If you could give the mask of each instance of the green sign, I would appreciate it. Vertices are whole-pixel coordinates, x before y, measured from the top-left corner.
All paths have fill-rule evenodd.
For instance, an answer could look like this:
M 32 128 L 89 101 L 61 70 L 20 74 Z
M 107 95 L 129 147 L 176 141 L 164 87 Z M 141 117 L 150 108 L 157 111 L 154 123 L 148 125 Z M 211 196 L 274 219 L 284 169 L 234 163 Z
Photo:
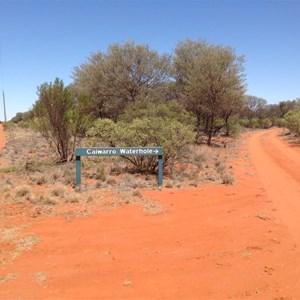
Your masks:
M 76 186 L 79 186 L 81 183 L 81 156 L 158 156 L 158 186 L 162 186 L 163 178 L 162 180 L 163 168 L 163 148 L 161 147 L 107 147 L 103 148 L 93 147 L 88 148 L 76 148 L 75 155 L 76 153 Z

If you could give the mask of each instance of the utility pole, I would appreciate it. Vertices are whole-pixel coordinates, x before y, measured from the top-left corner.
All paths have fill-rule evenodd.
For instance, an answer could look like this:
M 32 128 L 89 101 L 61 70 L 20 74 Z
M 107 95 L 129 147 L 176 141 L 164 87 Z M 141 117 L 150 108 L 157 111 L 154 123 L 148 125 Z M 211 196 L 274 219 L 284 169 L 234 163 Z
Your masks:
M 5 101 L 5 97 L 4 90 L 3 91 L 3 103 L 4 117 L 4 122 L 7 122 L 6 109 Z

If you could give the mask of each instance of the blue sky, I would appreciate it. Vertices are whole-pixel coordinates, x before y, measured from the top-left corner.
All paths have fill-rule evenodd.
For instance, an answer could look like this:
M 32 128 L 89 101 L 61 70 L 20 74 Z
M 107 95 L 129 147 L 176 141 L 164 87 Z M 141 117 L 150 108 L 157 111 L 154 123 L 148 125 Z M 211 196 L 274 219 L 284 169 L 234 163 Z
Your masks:
M 57 77 L 62 78 L 67 85 L 72 82 L 72 70 L 86 61 L 90 54 L 100 50 L 105 52 L 111 43 L 121 43 L 131 39 L 137 44 L 146 44 L 161 53 L 172 53 L 178 42 L 188 38 L 195 40 L 204 39 L 213 44 L 231 45 L 238 55 L 246 55 L 245 72 L 247 80 L 247 94 L 263 98 L 270 103 L 277 103 L 283 100 L 290 100 L 300 97 L 300 1 L 225 1 L 125 1 L 57 1 L 36 0 L 10 1 L 0 0 L 0 90 L 5 92 L 8 120 L 17 113 L 29 110 L 37 99 L 37 86 L 45 82 L 53 81 Z M 4 120 L 1 95 L 0 120 Z

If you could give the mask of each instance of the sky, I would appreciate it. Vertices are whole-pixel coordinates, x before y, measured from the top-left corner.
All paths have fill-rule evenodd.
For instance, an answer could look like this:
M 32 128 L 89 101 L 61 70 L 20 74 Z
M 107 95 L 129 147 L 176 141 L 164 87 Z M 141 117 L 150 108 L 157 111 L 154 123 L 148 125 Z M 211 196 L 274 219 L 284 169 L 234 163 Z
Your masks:
M 188 38 L 196 41 L 200 39 L 216 45 L 232 46 L 238 56 L 245 55 L 245 70 L 247 89 L 246 94 L 266 99 L 269 104 L 300 98 L 300 0 L 288 1 L 256 1 L 250 0 L 196 1 L 182 0 L 164 1 L 154 0 L 124 1 L 36 0 L 11 1 L 0 0 L 0 89 L 1 93 L 0 112 L 0 120 L 4 120 L 2 100 L 2 90 L 5 94 L 7 119 L 11 119 L 16 113 L 28 111 L 38 99 L 37 87 L 46 82 L 53 82 L 56 77 L 62 79 L 66 85 L 72 82 L 72 73 L 75 67 L 84 63 L 92 53 L 99 51 L 106 52 L 109 45 L 133 40 L 137 44 L 147 44 L 152 49 L 162 53 L 172 54 L 178 42 Z

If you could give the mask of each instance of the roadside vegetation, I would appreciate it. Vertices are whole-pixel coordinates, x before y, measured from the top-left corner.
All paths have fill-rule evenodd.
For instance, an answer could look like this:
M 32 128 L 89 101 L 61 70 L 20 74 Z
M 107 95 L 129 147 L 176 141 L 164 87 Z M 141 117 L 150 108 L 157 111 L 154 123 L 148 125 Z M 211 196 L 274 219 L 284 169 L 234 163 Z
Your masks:
M 9 140 L 1 155 L 9 163 L 5 166 L 1 166 L 0 173 L 6 174 L 2 187 L 21 185 L 18 190 L 6 194 L 7 199 L 26 199 L 33 203 L 46 203 L 53 206 L 68 193 L 72 191 L 71 202 L 76 203 L 80 201 L 74 189 L 75 176 L 74 147 L 96 146 L 101 147 L 131 147 L 160 146 L 164 147 L 164 173 L 165 187 L 197 186 L 205 182 L 234 183 L 233 172 L 225 158 L 234 147 L 234 139 L 243 131 L 248 129 L 269 128 L 273 126 L 286 127 L 295 134 L 300 133 L 300 99 L 283 101 L 278 104 L 267 104 L 267 100 L 246 94 L 246 80 L 244 70 L 244 57 L 237 55 L 232 47 L 213 45 L 203 40 L 186 40 L 178 43 L 173 54 L 161 54 L 146 45 L 137 45 L 132 41 L 111 45 L 106 52 L 95 52 L 81 65 L 74 68 L 72 83 L 66 87 L 59 77 L 52 82 L 42 83 L 37 89 L 38 98 L 30 111 L 25 113 L 19 113 L 9 122 L 3 124 Z M 157 157 L 89 158 L 82 158 L 84 184 L 80 192 L 87 192 L 85 199 L 91 200 L 95 197 L 88 192 L 100 188 L 114 187 L 117 192 L 134 191 L 137 196 L 139 188 L 156 188 Z M 49 192 L 46 197 L 40 198 L 31 186 L 47 186 Z M 10 174 L 15 175 L 21 179 L 16 183 Z M 57 184 L 61 188 L 53 188 Z

